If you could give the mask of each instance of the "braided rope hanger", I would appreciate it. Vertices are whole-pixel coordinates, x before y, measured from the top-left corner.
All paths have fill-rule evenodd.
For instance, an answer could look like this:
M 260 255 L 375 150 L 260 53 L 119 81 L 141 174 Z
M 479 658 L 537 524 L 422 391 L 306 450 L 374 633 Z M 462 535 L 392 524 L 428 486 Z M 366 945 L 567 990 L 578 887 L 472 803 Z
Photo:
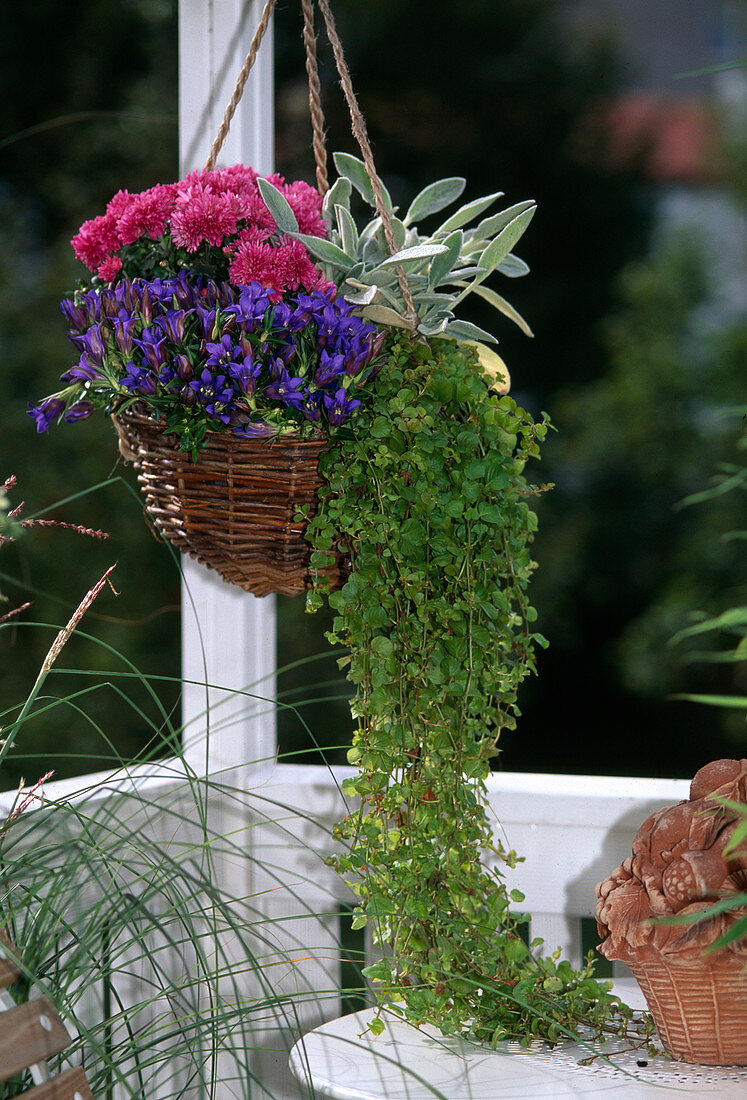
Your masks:
M 357 141 L 367 173 L 371 182 L 377 213 L 380 217 L 390 255 L 394 255 L 398 250 L 394 237 L 390 214 L 385 201 L 381 180 L 376 170 L 365 121 L 352 85 L 352 80 L 328 0 L 318 0 L 350 115 L 353 135 Z M 312 142 L 315 161 L 318 192 L 323 197 L 329 189 L 327 170 L 327 156 L 314 27 L 314 0 L 301 0 L 304 18 L 303 34 L 309 89 L 309 102 L 313 136 Z M 277 0 L 266 0 L 262 14 L 205 165 L 205 171 L 214 169 L 218 155 L 226 137 L 275 7 Z M 413 328 L 417 327 L 418 318 L 403 266 L 397 265 L 396 270 L 407 312 L 405 316 Z

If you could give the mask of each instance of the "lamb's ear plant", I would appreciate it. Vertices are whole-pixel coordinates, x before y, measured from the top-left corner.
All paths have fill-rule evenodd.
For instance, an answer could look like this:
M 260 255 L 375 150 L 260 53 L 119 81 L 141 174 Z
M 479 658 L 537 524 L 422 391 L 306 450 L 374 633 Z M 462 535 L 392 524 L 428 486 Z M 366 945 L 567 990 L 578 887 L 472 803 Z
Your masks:
M 361 317 L 386 327 L 413 329 L 425 337 L 445 336 L 476 345 L 483 364 L 501 375 L 505 369 L 499 357 L 484 345 L 498 342 L 491 333 L 455 315 L 460 304 L 473 293 L 518 325 L 525 334 L 533 335 L 526 321 L 502 295 L 485 283 L 495 272 L 511 278 L 523 275 L 530 269 L 513 251 L 535 214 L 536 202 L 526 199 L 497 212 L 488 213 L 502 196 L 500 191 L 461 205 L 430 232 L 419 230 L 418 222 L 440 213 L 459 199 L 467 183 L 462 177 L 447 178 L 428 185 L 413 200 L 400 220 L 385 186 L 383 192 L 397 249 L 393 255 L 388 247 L 381 217 L 376 213 L 374 192 L 363 162 L 347 153 L 334 153 L 334 162 L 339 176 L 326 195 L 321 211 L 331 227 L 327 240 L 299 233 L 296 218 L 282 193 L 266 180 L 259 180 L 260 191 L 275 220 L 284 231 L 302 241 L 346 299 L 358 305 Z M 350 211 L 353 189 L 373 210 L 373 217 L 359 230 Z M 396 269 L 404 269 L 418 318 L 410 318 Z

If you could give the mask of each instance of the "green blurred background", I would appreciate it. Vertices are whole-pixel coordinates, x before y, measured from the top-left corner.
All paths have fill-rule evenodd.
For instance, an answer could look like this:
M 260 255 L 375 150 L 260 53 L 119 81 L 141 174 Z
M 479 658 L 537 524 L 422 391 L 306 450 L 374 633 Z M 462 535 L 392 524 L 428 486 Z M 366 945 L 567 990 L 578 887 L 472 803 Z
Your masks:
M 511 770 L 689 776 L 707 759 L 745 753 L 744 715 L 674 700 L 683 691 L 744 691 L 744 668 L 701 661 L 668 641 L 696 609 L 713 612 L 744 601 L 744 555 L 739 542 L 721 537 L 744 523 L 743 501 L 736 494 L 680 510 L 681 499 L 706 487 L 718 463 L 735 460 L 739 418 L 721 413 L 745 400 L 744 243 L 745 69 L 732 64 L 744 56 L 745 6 L 724 0 L 473 0 L 457 5 L 439 0 L 336 0 L 334 7 L 380 171 L 396 202 L 405 203 L 426 183 L 446 175 L 465 175 L 468 199 L 500 188 L 509 203 L 535 197 L 540 210 L 519 250 L 533 271 L 505 291 L 535 330 L 531 341 L 505 323 L 496 330 L 517 398 L 532 411 L 548 410 L 556 428 L 535 476 L 556 486 L 541 502 L 534 597 L 541 629 L 551 642 L 523 696 L 524 719 L 502 748 L 497 766 Z M 139 710 L 159 721 L 146 691 L 135 686 L 126 705 L 105 673 L 127 660 L 147 673 L 179 677 L 179 574 L 173 557 L 144 524 L 133 472 L 121 467 L 110 425 L 91 420 L 38 437 L 24 410 L 51 390 L 71 359 L 58 302 L 83 273 L 67 243 L 81 222 L 96 215 L 119 187 L 138 190 L 177 175 L 177 14 L 174 0 L 39 0 L 4 12 L 0 90 L 0 479 L 17 474 L 12 500 L 31 516 L 70 496 L 49 515 L 111 533 L 105 542 L 49 529 L 33 531 L 0 554 L 0 613 L 30 598 L 32 606 L 0 631 L 0 683 L 6 720 L 30 689 L 55 630 L 32 623 L 61 624 L 108 565 L 116 561 L 115 592 L 104 591 L 86 618 L 86 632 L 69 646 L 48 691 L 57 696 L 98 684 L 83 700 L 57 707 L 24 727 L 22 743 L 0 776 L 3 789 L 55 766 L 58 775 L 99 768 L 107 758 L 137 755 L 151 739 Z M 327 654 L 280 677 L 281 700 L 304 707 L 280 714 L 281 749 L 296 758 L 342 760 L 350 725 L 334 655 L 326 652 L 323 616 L 305 616 L 302 599 L 279 599 L 279 665 Z M 288 177 L 313 179 L 299 4 L 286 0 L 276 13 L 277 169 Z M 320 45 L 329 148 L 356 152 L 329 50 Z M 159 687 L 165 708 L 178 719 L 178 689 L 167 678 Z

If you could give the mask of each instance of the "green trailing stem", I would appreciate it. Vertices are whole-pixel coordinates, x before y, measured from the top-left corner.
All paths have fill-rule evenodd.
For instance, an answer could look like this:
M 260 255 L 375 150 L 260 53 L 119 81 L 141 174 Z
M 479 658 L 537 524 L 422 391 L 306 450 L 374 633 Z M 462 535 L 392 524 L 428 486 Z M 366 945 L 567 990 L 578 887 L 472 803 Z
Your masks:
M 536 458 L 549 426 L 545 416 L 537 423 L 510 398 L 491 391 L 474 350 L 447 338 L 428 344 L 402 333 L 391 341 L 388 364 L 376 380 L 372 398 L 355 419 L 355 433 L 326 454 L 320 510 L 308 526 L 314 565 L 322 567 L 337 540 L 352 560 L 352 574 L 343 589 L 328 596 L 336 615 L 329 639 L 348 647 L 350 655 L 341 659 L 355 690 L 352 708 L 358 722 L 349 759 L 359 770 L 342 788 L 355 807 L 336 829 L 343 851 L 330 859 L 359 896 L 353 926 L 369 926 L 382 955 L 366 972 L 382 997 L 397 1004 L 409 1020 L 434 1022 L 446 1033 L 468 1033 L 481 1041 L 542 1036 L 555 1041 L 584 1021 L 601 1030 L 615 1016 L 618 1004 L 593 977 L 590 964 L 578 971 L 556 957 L 542 958 L 521 938 L 521 921 L 510 913 L 524 898 L 506 882 L 502 869 L 518 859 L 496 842 L 488 815 L 485 783 L 500 735 L 516 726 L 518 685 L 535 669 L 535 649 L 546 642 L 536 631 L 527 586 L 535 566 L 528 549 L 536 527 L 531 498 L 543 489 L 529 485 L 523 470 L 528 459 Z M 309 596 L 310 611 L 321 605 L 322 581 Z

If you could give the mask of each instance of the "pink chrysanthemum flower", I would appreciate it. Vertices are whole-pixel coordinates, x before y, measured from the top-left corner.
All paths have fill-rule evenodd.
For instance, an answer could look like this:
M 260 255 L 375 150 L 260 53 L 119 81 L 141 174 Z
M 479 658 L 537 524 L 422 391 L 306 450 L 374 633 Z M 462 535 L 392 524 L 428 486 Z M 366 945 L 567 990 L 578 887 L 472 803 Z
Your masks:
M 233 260 L 229 268 L 229 280 L 235 285 L 248 285 L 254 281 L 266 288 L 279 290 L 285 288 L 278 283 L 278 273 L 276 257 L 279 250 L 267 243 L 256 239 L 240 239 Z
M 204 244 L 223 249 L 230 265 L 230 277 L 236 285 L 256 281 L 274 291 L 303 287 L 323 289 L 332 286 L 315 266 L 302 244 L 280 234 L 257 186 L 258 174 L 251 166 L 235 165 L 228 168 L 192 171 L 179 183 L 155 186 L 136 195 L 121 189 L 107 204 L 106 214 L 84 224 L 72 242 L 77 257 L 104 280 L 113 282 L 122 268 L 131 276 L 139 267 L 142 245 L 131 251 L 129 247 L 145 239 L 162 240 L 164 255 L 171 256 L 172 244 L 193 254 Z M 301 181 L 289 184 L 276 172 L 265 178 L 284 194 L 294 212 L 302 233 L 325 238 L 328 228 L 321 216 L 322 200 L 314 189 Z M 170 262 L 178 267 L 180 261 L 172 255 Z
M 163 233 L 174 203 L 175 185 L 157 185 L 133 197 L 131 201 L 121 214 L 118 221 L 118 233 L 123 244 L 129 244 L 146 234 L 154 240 Z
M 336 287 L 333 281 L 328 280 L 324 275 L 321 270 L 314 265 L 311 260 L 307 258 L 307 263 L 305 271 L 300 276 L 300 285 L 309 291 L 316 290 L 322 292 L 333 290 L 333 297 L 336 296 Z
M 196 251 L 203 242 L 219 247 L 226 237 L 236 232 L 239 213 L 239 205 L 234 195 L 214 192 L 199 182 L 187 187 L 178 186 L 171 221 L 172 236 L 175 243 L 191 252 Z
M 224 251 L 228 257 L 233 257 L 240 245 L 244 243 L 262 243 L 266 242 L 270 239 L 275 228 L 274 224 L 270 227 L 261 226 L 256 224 L 249 224 L 243 229 L 239 233 L 234 239 L 225 246 Z
M 311 261 L 303 244 L 283 234 L 277 247 L 273 247 L 252 230 L 245 230 L 240 237 L 229 271 L 230 281 L 235 285 L 246 285 L 256 281 L 266 288 L 279 292 L 286 290 L 295 290 L 302 286 L 309 290 L 313 289 L 326 290 L 333 286 Z
M 257 189 L 253 192 L 246 192 L 236 198 L 240 211 L 240 219 L 246 223 L 247 228 L 255 226 L 262 230 L 272 232 L 277 229 L 273 218 Z
M 113 214 L 107 213 L 84 223 L 77 234 L 72 238 L 71 242 L 76 258 L 85 264 L 92 272 L 96 272 L 99 266 L 114 252 L 120 247 L 120 242 L 117 231 L 117 219 Z
M 229 192 L 239 195 L 256 194 L 258 189 L 256 183 L 258 175 L 253 168 L 241 164 L 203 174 L 203 179 L 210 176 L 210 187 L 219 192 Z
M 314 265 L 302 243 L 290 237 L 283 235 L 275 251 L 276 255 L 275 261 L 278 273 L 278 285 L 285 289 L 295 290 L 302 286 L 308 289 L 326 289 L 333 285 L 326 280 L 319 269 Z
M 123 265 L 121 259 L 117 256 L 109 256 L 99 267 L 97 273 L 100 278 L 105 281 L 110 282 L 114 280 L 121 270 Z
M 139 196 L 132 194 L 126 190 L 119 190 L 112 198 L 107 205 L 106 212 L 113 215 L 118 219 Z

